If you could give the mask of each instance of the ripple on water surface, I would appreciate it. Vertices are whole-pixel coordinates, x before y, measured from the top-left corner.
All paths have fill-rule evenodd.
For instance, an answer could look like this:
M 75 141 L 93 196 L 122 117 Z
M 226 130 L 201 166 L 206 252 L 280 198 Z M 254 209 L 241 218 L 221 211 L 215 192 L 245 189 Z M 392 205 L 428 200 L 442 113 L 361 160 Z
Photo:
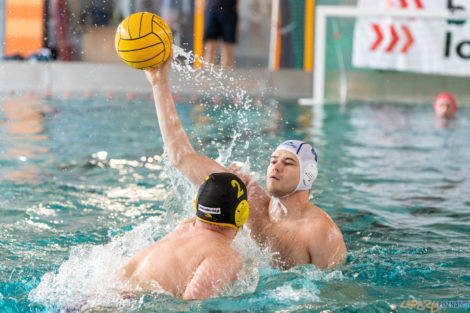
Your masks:
M 241 99 L 240 103 L 214 104 L 205 98 L 196 104 L 182 102 L 176 103 L 183 123 L 196 149 L 226 165 L 233 161 L 248 161 L 263 183 L 270 153 L 279 142 L 287 138 L 304 139 L 313 142 L 319 156 L 319 175 L 312 190 L 313 202 L 327 212 L 342 230 L 349 253 L 347 264 L 333 270 L 320 270 L 308 264 L 285 271 L 273 270 L 269 264 L 270 254 L 256 247 L 245 228 L 234 245 L 245 257 L 243 276 L 220 297 L 204 301 L 179 301 L 163 293 L 124 297 L 120 293 L 123 287 L 115 278 L 119 268 L 138 250 L 164 236 L 181 220 L 191 216 L 191 203 L 195 190 L 178 172 L 168 166 L 152 103 L 146 100 L 130 102 L 124 101 L 37 99 L 33 102 L 14 99 L 10 103 L 1 102 L 0 119 L 7 122 L 0 126 L 0 208 L 2 212 L 0 219 L 0 312 L 55 312 L 61 309 L 84 309 L 128 311 L 220 311 L 379 312 L 398 311 L 403 300 L 465 300 L 470 295 L 468 268 L 470 258 L 468 237 L 470 221 L 468 194 L 470 187 L 470 146 L 468 142 L 470 109 L 463 107 L 451 128 L 436 129 L 428 106 L 404 107 L 391 105 L 351 104 L 343 110 L 338 106 L 326 106 L 321 116 L 293 103 L 267 102 L 258 107 L 242 90 L 234 89 L 232 94 L 224 94 L 222 98 L 233 99 L 234 94 Z M 13 134 L 15 120 L 8 116 L 14 106 L 22 106 L 39 118 L 30 121 L 32 134 Z M 215 91 L 223 88 L 214 80 Z

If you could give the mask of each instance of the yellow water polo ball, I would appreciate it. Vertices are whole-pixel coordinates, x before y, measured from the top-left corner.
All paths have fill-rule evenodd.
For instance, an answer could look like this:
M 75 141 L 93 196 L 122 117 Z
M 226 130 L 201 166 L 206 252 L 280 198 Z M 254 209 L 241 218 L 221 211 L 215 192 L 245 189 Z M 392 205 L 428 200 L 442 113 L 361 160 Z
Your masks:
M 115 48 L 120 58 L 128 65 L 137 69 L 148 69 L 157 67 L 169 58 L 172 42 L 172 32 L 166 23 L 158 15 L 147 12 L 138 12 L 129 16 L 121 22 L 117 29 L 115 37 Z

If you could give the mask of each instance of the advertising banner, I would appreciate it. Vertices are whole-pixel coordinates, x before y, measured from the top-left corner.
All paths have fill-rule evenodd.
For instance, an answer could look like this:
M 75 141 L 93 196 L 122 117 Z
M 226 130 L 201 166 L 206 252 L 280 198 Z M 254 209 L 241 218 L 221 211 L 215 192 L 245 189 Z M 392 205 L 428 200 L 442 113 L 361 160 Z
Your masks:
M 360 68 L 381 69 L 458 76 L 470 76 L 470 20 L 457 20 L 412 18 L 362 17 L 357 19 L 355 25 L 353 47 L 353 66 Z M 379 10 L 393 9 L 408 10 L 428 10 L 433 12 L 460 11 L 470 11 L 470 0 L 358 0 L 358 6 L 369 9 L 375 8 Z

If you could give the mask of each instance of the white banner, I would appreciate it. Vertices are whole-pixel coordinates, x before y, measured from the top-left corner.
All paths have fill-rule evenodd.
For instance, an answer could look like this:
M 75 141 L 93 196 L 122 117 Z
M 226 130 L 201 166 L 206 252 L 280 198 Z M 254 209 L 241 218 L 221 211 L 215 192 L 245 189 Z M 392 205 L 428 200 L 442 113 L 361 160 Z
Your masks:
M 374 18 L 358 18 L 355 25 L 353 49 L 353 66 L 357 67 L 449 75 L 470 76 L 470 20 L 460 21 L 436 19 L 387 18 L 381 17 Z M 365 8 L 415 10 L 444 11 L 449 9 L 470 11 L 470 0 L 358 0 L 358 6 Z

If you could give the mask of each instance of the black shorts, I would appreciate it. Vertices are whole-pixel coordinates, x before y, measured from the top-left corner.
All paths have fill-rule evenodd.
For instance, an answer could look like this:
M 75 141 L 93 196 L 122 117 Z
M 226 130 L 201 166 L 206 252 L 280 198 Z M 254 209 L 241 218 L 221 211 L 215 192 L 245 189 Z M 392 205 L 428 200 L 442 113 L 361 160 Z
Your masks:
M 238 15 L 236 11 L 209 11 L 209 10 L 205 12 L 204 21 L 204 41 L 211 40 L 217 40 L 220 38 L 222 38 L 224 42 L 231 43 L 236 43 L 236 33 L 237 29 Z

